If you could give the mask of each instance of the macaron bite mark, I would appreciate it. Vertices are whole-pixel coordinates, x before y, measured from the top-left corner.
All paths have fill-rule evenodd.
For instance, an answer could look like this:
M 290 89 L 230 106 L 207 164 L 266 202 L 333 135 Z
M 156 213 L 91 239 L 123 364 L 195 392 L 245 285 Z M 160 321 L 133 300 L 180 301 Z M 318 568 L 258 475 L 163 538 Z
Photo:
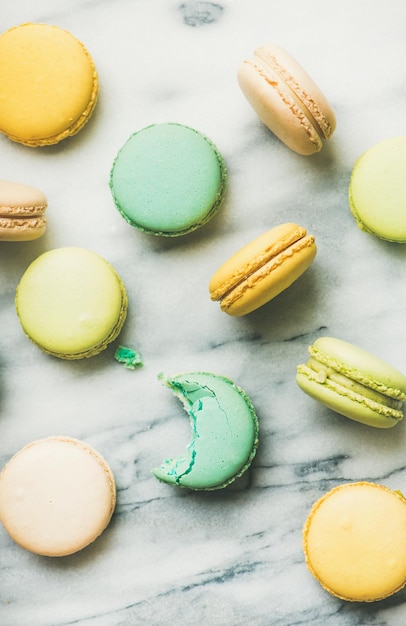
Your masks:
M 243 475 L 250 465 L 255 455 L 258 444 L 258 419 L 251 401 L 245 392 L 228 378 L 205 372 L 192 372 L 165 379 L 161 373 L 160 379 L 181 401 L 189 416 L 192 429 L 192 437 L 185 453 L 175 458 L 167 458 L 160 466 L 153 469 L 153 473 L 157 479 L 166 483 L 195 490 L 212 490 L 224 488 Z
M 377 357 L 344 341 L 329 337 L 318 338 L 309 348 L 310 358 L 306 364 L 298 365 L 296 380 L 300 388 L 311 397 L 344 416 L 367 425 L 379 428 L 391 428 L 403 419 L 402 405 L 406 397 L 406 377 L 396 369 Z
M 310 155 L 320 151 L 323 145 L 322 140 L 330 139 L 337 125 L 333 110 L 323 94 L 301 65 L 284 50 L 276 45 L 263 45 L 255 50 L 252 57 L 242 63 L 238 71 L 238 81 L 242 91 L 264 124 L 284 143 L 290 148 L 301 155 Z
M 288 287 L 305 272 L 314 260 L 317 250 L 314 237 L 308 234 L 305 229 L 294 223 L 287 223 L 278 226 L 266 232 L 242 248 L 222 265 L 211 278 L 209 285 L 210 296 L 213 301 L 220 301 L 220 308 L 231 316 L 241 316 L 251 312 L 268 302 Z

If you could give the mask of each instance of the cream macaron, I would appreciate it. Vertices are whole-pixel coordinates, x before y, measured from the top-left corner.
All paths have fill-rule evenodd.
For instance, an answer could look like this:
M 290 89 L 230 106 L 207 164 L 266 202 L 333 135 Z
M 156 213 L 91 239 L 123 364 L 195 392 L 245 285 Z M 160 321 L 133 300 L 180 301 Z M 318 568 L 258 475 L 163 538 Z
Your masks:
M 331 138 L 336 126 L 336 118 L 333 110 L 323 93 L 304 69 L 286 50 L 274 44 L 259 46 L 250 58 L 246 59 L 239 67 L 237 76 L 241 90 L 263 123 L 285 144 L 294 151 L 302 155 L 311 155 L 320 151 L 324 140 Z
M 94 541 L 105 529 L 110 521 L 116 505 L 116 489 L 113 473 L 104 458 L 88 444 L 70 437 L 56 436 L 35 441 L 27 445 L 14 455 L 5 466 L 0 474 L 0 520 L 8 533 L 15 542 L 27 550 L 43 556 L 58 557 L 72 554 L 84 548 Z
M 21 183 L 10 181 L 0 180 L 0 241 L 29 241 L 37 239 L 45 233 L 47 221 L 45 215 L 48 204 L 45 194 L 37 188 Z

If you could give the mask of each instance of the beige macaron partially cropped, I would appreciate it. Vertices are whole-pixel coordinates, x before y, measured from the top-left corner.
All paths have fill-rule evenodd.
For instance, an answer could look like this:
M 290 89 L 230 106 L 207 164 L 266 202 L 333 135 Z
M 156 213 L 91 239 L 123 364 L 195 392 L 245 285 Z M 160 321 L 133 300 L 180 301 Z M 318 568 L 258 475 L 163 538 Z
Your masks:
M 3 469 L 0 475 L 0 520 L 13 540 L 22 547 L 36 554 L 55 557 L 73 554 L 89 545 L 101 534 L 110 522 L 116 504 L 116 491 L 113 473 L 104 458 L 89 445 L 76 439 L 62 436 L 53 436 L 30 443 L 15 454 Z
M 303 547 L 307 566 L 312 574 L 329 593 L 344 600 L 356 602 L 370 602 L 383 599 L 402 589 L 406 583 L 406 500 L 400 492 L 392 490 L 382 485 L 370 482 L 358 482 L 339 485 L 328 492 L 314 503 L 303 529 Z
M 287 52 L 279 46 L 273 44 L 258 47 L 250 58 L 246 59 L 239 67 L 237 77 L 242 91 L 262 122 L 285 144 L 294 151 L 302 155 L 310 155 L 322 150 L 323 140 L 331 138 L 336 126 L 336 118 L 333 110 L 323 93 L 302 66 Z
M 45 215 L 48 204 L 47 198 L 43 192 L 36 188 L 29 185 L 17 182 L 4 180 L 0 180 L 0 241 L 29 241 L 37 239 L 45 233 L 47 221 Z

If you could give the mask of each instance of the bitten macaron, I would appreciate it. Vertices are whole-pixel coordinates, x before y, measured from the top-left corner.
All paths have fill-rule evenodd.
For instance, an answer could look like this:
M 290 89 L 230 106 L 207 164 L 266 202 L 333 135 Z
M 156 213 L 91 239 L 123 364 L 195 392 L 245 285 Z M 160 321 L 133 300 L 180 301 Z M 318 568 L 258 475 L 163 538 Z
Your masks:
M 116 156 L 110 173 L 110 188 L 116 206 L 123 218 L 132 226 L 146 233 L 161 236 L 173 237 L 187 234 L 201 227 L 214 217 L 224 200 L 227 181 L 227 170 L 223 157 L 212 141 L 195 129 L 176 123 L 164 123 L 151 125 L 131 135 Z
M 290 286 L 306 271 L 313 261 L 316 255 L 317 249 L 314 236 L 308 235 L 306 229 L 294 223 L 285 223 L 266 232 L 243 247 L 225 262 L 213 275 L 209 284 L 210 299 L 220 302 L 220 309 L 232 316 L 241 316 L 250 313 L 268 302 Z
M 48 204 L 47 199 L 44 193 L 38 189 L 29 185 L 10 181 L 0 180 L 0 241 L 29 241 L 37 239 L 43 235 L 46 230 L 46 219 L 45 214 Z
M 225 488 L 245 473 L 253 461 L 258 445 L 258 420 L 253 404 L 245 392 L 227 377 L 207 372 L 191 372 L 171 377 L 165 377 L 161 374 L 160 379 L 180 400 L 189 416 L 192 432 L 192 437 L 184 454 L 164 460 L 161 466 L 152 469 L 155 477 L 165 483 L 194 490 L 213 490 Z
M 385 240 L 400 243 L 406 243 L 406 136 L 388 138 L 369 148 L 356 160 L 350 180 L 349 191 L 349 203 L 351 211 L 359 227 L 363 230 Z
M 304 364 L 298 365 L 296 378 L 297 384 L 305 393 L 334 411 L 353 420 L 378 428 L 392 428 L 403 418 L 402 406 L 406 396 L 406 376 L 383 360 L 358 347 L 340 339 L 329 337 L 320 337 L 309 347 L 310 359 Z
M 128 300 L 124 283 L 111 265 L 104 258 L 89 250 L 77 247 L 66 247 L 51 250 L 40 255 L 28 266 L 18 285 L 16 293 L 16 310 L 23 329 L 27 336 L 46 353 L 64 359 L 79 359 L 96 355 L 106 348 L 119 334 L 126 318 Z
M 0 520 L 8 533 L 15 542 L 27 550 L 43 556 L 58 557 L 72 554 L 88 546 L 104 531 L 111 519 L 116 504 L 116 489 L 113 473 L 102 455 L 86 443 L 69 437 L 59 436 L 52 436 L 29 444 L 16 453 L 7 463 L 0 474 Z
M 33 147 L 55 144 L 79 132 L 90 118 L 96 105 L 99 87 L 98 77 L 92 57 L 84 45 L 69 32 L 56 26 L 38 23 L 25 23 L 10 29 L 0 35 L 0 82 L 2 91 L 0 101 L 0 131 L 12 140 Z
M 303 529 L 303 547 L 306 563 L 310 571 L 326 591 L 341 599 L 354 602 L 370 602 L 384 599 L 399 591 L 406 585 L 406 501 L 403 495 L 384 486 L 370 482 L 358 482 L 339 485 L 322 496 L 312 507 Z
M 246 59 L 239 67 L 237 76 L 241 90 L 263 123 L 286 145 L 294 151 L 302 155 L 311 155 L 320 151 L 323 145 L 323 141 L 331 137 L 336 127 L 336 119 L 333 109 L 317 85 L 305 70 L 289 53 L 279 46 L 272 44 L 258 47 L 250 58 Z

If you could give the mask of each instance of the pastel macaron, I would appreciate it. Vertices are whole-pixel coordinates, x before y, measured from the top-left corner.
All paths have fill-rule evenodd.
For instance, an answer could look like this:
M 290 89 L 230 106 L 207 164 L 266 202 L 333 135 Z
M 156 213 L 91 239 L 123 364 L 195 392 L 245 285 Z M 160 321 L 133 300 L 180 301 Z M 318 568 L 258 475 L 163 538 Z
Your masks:
M 98 77 L 92 57 L 83 44 L 69 32 L 53 25 L 38 23 L 25 23 L 10 29 L 0 35 L 0 83 L 2 87 L 0 102 L 0 131 L 12 140 L 33 147 L 55 144 L 79 132 L 91 117 L 97 100 L 99 86 Z
M 48 204 L 47 198 L 43 192 L 36 188 L 26 184 L 10 181 L 0 180 L 0 241 L 29 241 L 37 239 L 45 233 L 46 229 L 46 219 L 45 215 Z
M 16 310 L 24 332 L 33 342 L 45 352 L 53 356 L 71 360 L 94 356 L 106 348 L 119 334 L 126 318 L 128 301 L 125 287 L 121 279 L 110 263 L 96 253 L 80 247 L 65 247 L 51 250 L 40 255 L 28 266 L 18 285 L 16 293 Z
M 284 49 L 274 44 L 259 46 L 250 58 L 243 61 L 238 70 L 238 82 L 243 93 L 263 123 L 285 144 L 294 151 L 302 155 L 311 155 L 320 151 L 323 145 L 323 141 L 331 137 L 336 127 L 336 119 L 333 109 L 322 92 L 302 66 Z
M 312 235 L 308 235 L 306 229 L 294 223 L 285 223 L 266 232 L 243 247 L 232 256 L 212 275 L 209 285 L 210 296 L 212 300 L 219 301 L 221 310 L 232 316 L 243 316 L 259 308 L 271 300 L 295 282 L 309 267 L 315 258 L 317 250 L 315 239 Z
M 58 557 L 75 553 L 91 544 L 108 526 L 115 508 L 116 500 L 116 489 L 113 473 L 102 455 L 86 443 L 73 438 L 61 436 L 52 436 L 26 445 L 11 458 L 0 473 L 0 520 L 11 538 L 22 547 L 29 551 L 43 556 Z
M 357 482 L 339 485 L 322 496 L 312 507 L 303 529 L 303 546 L 307 567 L 326 591 L 343 600 L 355 602 L 370 602 L 384 599 L 394 594 L 406 585 L 406 500 L 400 492 L 372 482 Z
M 298 365 L 296 379 L 299 387 L 312 398 L 338 413 L 358 422 L 378 428 L 391 428 L 403 419 L 402 405 L 406 397 L 406 376 L 385 361 L 360 348 L 340 339 L 329 337 L 320 337 L 309 347 L 310 359 L 304 364 Z
M 110 178 L 110 186 L 115 204 L 123 218 L 131 225 L 148 234 L 171 237 L 188 234 L 206 224 L 218 211 L 224 199 L 227 180 L 227 171 L 223 156 L 211 140 L 195 129 L 176 123 L 164 123 L 149 126 L 132 134 L 119 151 L 112 166 Z
M 258 419 L 253 405 L 247 394 L 237 385 L 226 377 L 206 372 L 192 372 L 166 378 L 161 374 L 160 379 L 181 401 L 189 417 L 192 432 L 192 436 L 185 453 L 173 458 L 165 459 L 161 465 L 153 469 L 153 473 L 157 479 L 168 484 L 195 490 L 214 490 L 226 487 L 244 474 L 251 464 L 258 446 Z
M 406 243 L 406 182 L 405 178 L 406 162 L 406 136 L 400 136 L 386 139 L 369 148 L 356 160 L 352 173 L 349 186 L 349 203 L 351 211 L 359 227 L 363 230 L 385 240 L 401 243 Z

